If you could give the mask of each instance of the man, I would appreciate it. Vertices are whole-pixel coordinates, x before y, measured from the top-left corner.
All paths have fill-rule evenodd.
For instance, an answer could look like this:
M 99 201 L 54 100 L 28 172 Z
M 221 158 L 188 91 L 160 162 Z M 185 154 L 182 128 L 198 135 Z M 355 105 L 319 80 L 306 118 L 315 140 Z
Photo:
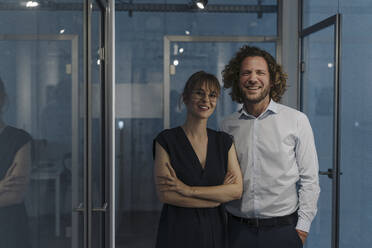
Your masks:
M 317 202 L 320 191 L 318 177 L 318 163 L 312 130 L 306 115 L 294 109 L 285 106 L 278 103 L 286 90 L 286 75 L 270 54 L 256 47 L 243 46 L 222 72 L 224 84 L 224 88 L 231 88 L 231 94 L 232 100 L 243 104 L 242 109 L 223 120 L 220 128 L 233 136 L 243 177 L 243 194 L 241 199 L 229 203 L 226 207 L 229 218 L 228 230 L 230 248 L 283 248 L 302 247 L 308 234 L 311 223 L 317 211 Z

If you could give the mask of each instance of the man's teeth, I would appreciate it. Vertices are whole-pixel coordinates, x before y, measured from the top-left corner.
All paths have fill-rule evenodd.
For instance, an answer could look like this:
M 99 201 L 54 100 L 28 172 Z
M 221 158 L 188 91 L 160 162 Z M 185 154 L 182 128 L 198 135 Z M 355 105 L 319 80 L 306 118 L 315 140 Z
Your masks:
M 208 109 L 208 107 L 204 106 L 198 106 L 203 109 Z

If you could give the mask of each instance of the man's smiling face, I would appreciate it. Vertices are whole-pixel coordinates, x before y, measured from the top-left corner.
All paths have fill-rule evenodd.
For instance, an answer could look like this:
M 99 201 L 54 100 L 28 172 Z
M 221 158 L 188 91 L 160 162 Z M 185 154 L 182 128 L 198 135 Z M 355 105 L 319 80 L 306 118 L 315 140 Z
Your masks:
M 263 57 L 256 56 L 252 57 L 247 57 L 242 61 L 240 71 L 239 82 L 239 86 L 244 96 L 244 103 L 251 103 L 255 104 L 263 102 L 269 100 L 270 96 L 269 95 L 271 86 L 270 79 L 270 75 L 268 67 L 266 60 Z

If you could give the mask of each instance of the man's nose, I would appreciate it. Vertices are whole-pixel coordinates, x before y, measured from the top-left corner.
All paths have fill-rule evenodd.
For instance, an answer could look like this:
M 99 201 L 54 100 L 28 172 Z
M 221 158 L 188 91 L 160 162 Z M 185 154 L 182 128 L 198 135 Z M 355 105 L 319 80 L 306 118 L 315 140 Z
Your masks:
M 256 82 L 257 80 L 257 74 L 253 72 L 254 73 L 251 73 L 248 79 L 248 82 Z

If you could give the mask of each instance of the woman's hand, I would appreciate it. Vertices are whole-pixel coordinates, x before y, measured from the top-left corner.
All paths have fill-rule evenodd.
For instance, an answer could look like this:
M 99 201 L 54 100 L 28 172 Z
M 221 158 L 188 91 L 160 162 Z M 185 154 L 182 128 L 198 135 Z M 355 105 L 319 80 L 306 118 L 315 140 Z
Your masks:
M 225 176 L 224 180 L 223 185 L 234 184 L 236 180 L 236 176 L 235 176 L 230 172 L 228 171 Z
M 192 196 L 192 188 L 189 186 L 185 184 L 180 180 L 178 179 L 174 170 L 170 164 L 166 162 L 165 164 L 170 173 L 169 175 L 163 176 L 158 176 L 159 180 L 158 187 L 159 185 L 159 191 L 163 192 L 164 191 L 174 191 L 184 196 L 188 197 Z

